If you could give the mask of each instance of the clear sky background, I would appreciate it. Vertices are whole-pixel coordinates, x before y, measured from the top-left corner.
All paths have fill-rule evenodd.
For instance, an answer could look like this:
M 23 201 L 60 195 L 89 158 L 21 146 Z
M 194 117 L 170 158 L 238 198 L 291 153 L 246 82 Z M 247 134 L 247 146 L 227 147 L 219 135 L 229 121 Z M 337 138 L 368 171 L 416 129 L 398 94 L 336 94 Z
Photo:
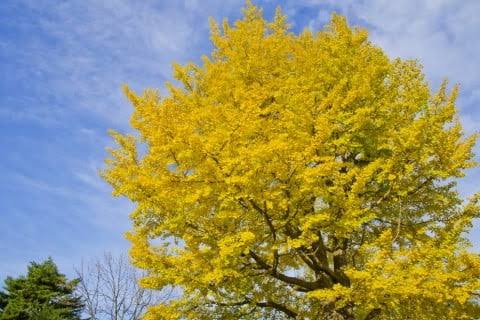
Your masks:
M 133 206 L 125 200 L 111 198 L 111 189 L 97 176 L 106 155 L 105 147 L 112 144 L 106 132 L 109 127 L 128 132 L 128 120 L 131 109 L 121 91 L 121 83 L 127 83 L 137 91 L 147 87 L 163 88 L 163 83 L 171 78 L 171 62 L 198 62 L 201 55 L 210 53 L 208 17 L 212 15 L 218 22 L 223 16 L 232 21 L 240 17 L 244 0 L 78 0 L 0 0 L 0 278 L 25 272 L 27 262 L 52 256 L 63 272 L 72 275 L 74 265 L 108 251 L 119 253 L 128 251 L 128 245 L 122 234 L 129 229 L 128 215 Z M 368 27 L 372 41 L 382 47 L 391 57 L 418 58 L 434 89 L 445 76 L 461 86 L 458 105 L 466 133 L 478 132 L 480 121 L 480 43 L 477 38 L 480 27 L 480 0 L 404 0 L 400 1 L 382 0 L 294 0 L 288 1 L 253 1 L 264 8 L 265 15 L 270 18 L 276 5 L 282 5 L 295 32 L 308 28 L 317 30 L 325 24 L 333 11 L 346 15 L 351 24 Z M 480 169 L 467 171 L 467 177 L 460 184 L 460 191 L 465 197 L 479 190 Z M 477 223 L 470 236 L 477 251 L 480 247 L 480 228 Z

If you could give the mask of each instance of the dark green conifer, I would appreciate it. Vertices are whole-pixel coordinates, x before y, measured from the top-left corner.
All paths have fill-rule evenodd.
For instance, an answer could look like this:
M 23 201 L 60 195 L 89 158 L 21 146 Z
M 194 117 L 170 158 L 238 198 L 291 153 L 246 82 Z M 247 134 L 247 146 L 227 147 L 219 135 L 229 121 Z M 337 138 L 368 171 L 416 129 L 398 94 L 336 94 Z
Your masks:
M 79 279 L 69 280 L 63 274 L 59 273 L 58 268 L 51 258 L 50 258 L 41 263 L 30 262 L 26 276 L 20 276 L 16 278 L 7 277 L 5 281 L 4 292 L 0 292 L 0 320 L 75 320 L 80 319 L 80 314 L 83 306 L 80 297 L 77 297 L 74 292 Z

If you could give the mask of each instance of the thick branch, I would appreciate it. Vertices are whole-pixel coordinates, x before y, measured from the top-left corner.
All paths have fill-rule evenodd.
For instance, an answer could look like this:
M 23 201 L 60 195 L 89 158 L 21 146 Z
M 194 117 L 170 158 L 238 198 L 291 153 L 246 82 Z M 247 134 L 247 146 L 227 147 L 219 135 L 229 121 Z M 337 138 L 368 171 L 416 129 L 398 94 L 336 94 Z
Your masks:
M 276 230 L 273 225 L 271 217 L 268 215 L 266 209 L 262 209 L 255 201 L 251 200 L 249 201 L 253 208 L 261 214 L 265 219 L 270 230 L 274 241 L 276 240 Z
M 315 257 L 319 260 L 320 264 L 324 266 L 328 266 L 327 248 L 325 246 L 321 232 L 318 232 L 318 234 L 319 240 L 317 241 L 313 244 Z
M 301 259 L 314 271 L 318 273 L 323 273 L 327 275 L 334 283 L 340 283 L 341 279 L 328 265 L 325 248 L 318 250 L 318 247 L 323 246 L 323 240 L 318 240 L 318 246 L 313 253 L 304 247 L 297 248 L 297 251 Z M 295 233 L 291 228 L 287 225 L 285 230 L 287 235 L 293 238 L 297 237 Z M 320 258 L 320 263 L 316 258 L 318 255 Z
M 376 317 L 380 315 L 381 311 L 381 309 L 379 308 L 375 308 L 371 310 L 364 319 L 365 320 L 372 320 L 376 318 Z
M 277 238 L 277 232 L 273 224 L 272 219 L 268 214 L 267 212 L 266 203 L 264 203 L 264 207 L 263 209 L 257 204 L 252 200 L 249 201 L 253 208 L 261 214 L 265 219 L 272 235 L 273 241 L 276 242 Z M 273 253 L 274 259 L 273 266 L 273 270 L 277 270 L 279 259 L 278 250 L 274 248 Z
M 297 317 L 297 313 L 289 309 L 285 306 L 270 300 L 271 301 L 263 302 L 258 302 L 256 305 L 260 307 L 271 308 L 275 309 L 284 313 L 289 317 L 294 319 Z
M 225 303 L 210 301 L 210 303 L 220 306 L 225 307 L 234 307 L 241 306 L 249 304 L 252 304 L 258 307 L 265 308 L 272 308 L 276 310 L 280 311 L 284 313 L 289 317 L 295 319 L 297 315 L 297 313 L 283 305 L 273 301 L 274 300 L 269 300 L 265 302 L 253 302 L 249 299 L 245 297 L 245 300 L 237 302 Z
M 249 251 L 250 255 L 257 264 L 263 269 L 270 272 L 269 273 L 271 276 L 285 283 L 292 285 L 297 286 L 303 289 L 302 291 L 311 291 L 328 287 L 328 285 L 323 281 L 319 280 L 312 282 L 308 281 L 298 278 L 285 275 L 279 272 L 267 263 L 258 255 L 254 251 Z

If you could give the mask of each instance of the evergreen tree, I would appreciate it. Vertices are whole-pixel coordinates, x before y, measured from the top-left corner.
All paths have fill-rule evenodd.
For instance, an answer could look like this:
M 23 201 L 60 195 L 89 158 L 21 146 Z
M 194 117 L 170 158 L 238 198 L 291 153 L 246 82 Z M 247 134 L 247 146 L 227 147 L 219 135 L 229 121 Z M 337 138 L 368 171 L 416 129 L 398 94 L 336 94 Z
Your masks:
M 41 263 L 30 262 L 27 275 L 16 278 L 8 277 L 5 281 L 5 292 L 0 292 L 0 320 L 69 320 L 80 319 L 81 310 L 83 306 L 80 298 L 73 294 L 78 283 L 78 279 L 69 281 L 65 276 L 59 272 L 57 267 L 51 258 Z
M 0 291 L 0 317 L 1 315 L 2 314 L 5 307 L 8 301 L 8 297 L 5 293 Z

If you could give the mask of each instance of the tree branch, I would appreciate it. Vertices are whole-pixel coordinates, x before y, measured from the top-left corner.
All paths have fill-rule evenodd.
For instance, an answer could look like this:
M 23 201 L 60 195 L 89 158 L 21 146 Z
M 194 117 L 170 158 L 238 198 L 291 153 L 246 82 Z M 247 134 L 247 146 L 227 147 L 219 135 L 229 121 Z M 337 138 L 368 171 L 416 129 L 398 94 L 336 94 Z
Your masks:
M 380 315 L 381 311 L 381 309 L 379 308 L 375 308 L 373 309 L 368 313 L 364 319 L 365 320 L 372 320 L 376 318 L 376 317 Z
M 275 309 L 284 313 L 289 317 L 293 319 L 294 319 L 297 317 L 297 313 L 289 309 L 285 306 L 281 304 L 275 302 L 271 300 L 270 300 L 266 302 L 260 302 L 256 303 L 257 306 L 267 308 L 271 308 Z
M 312 291 L 318 289 L 327 288 L 328 286 L 322 279 L 312 282 L 304 280 L 299 278 L 288 276 L 284 274 L 280 273 L 262 259 L 261 257 L 251 250 L 250 249 L 249 253 L 252 258 L 261 268 L 269 272 L 271 276 L 285 283 L 299 287 L 304 289 L 300 291 Z
M 210 303 L 220 306 L 225 307 L 234 307 L 252 304 L 255 306 L 263 308 L 272 308 L 276 310 L 280 311 L 284 313 L 289 317 L 295 319 L 297 315 L 297 313 L 283 305 L 272 300 L 270 300 L 263 302 L 253 302 L 253 304 L 251 299 L 245 298 L 245 300 L 237 302 L 225 303 L 220 302 L 210 301 Z

